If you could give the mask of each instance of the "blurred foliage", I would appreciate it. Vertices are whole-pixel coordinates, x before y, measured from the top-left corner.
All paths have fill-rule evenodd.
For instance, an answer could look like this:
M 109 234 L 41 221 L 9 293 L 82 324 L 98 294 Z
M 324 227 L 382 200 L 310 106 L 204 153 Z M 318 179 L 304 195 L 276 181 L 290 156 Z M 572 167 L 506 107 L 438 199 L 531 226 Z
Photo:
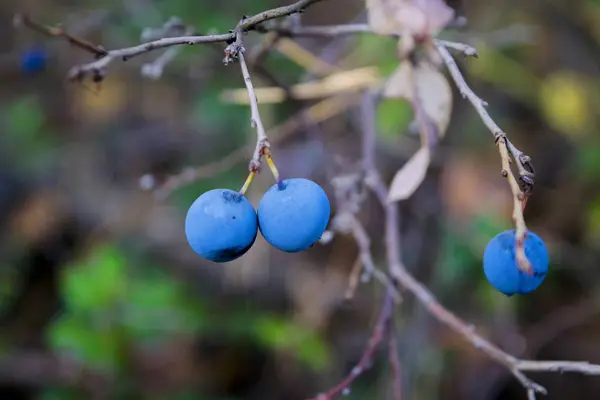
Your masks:
M 247 172 L 247 162 L 180 189 L 164 204 L 137 189 L 139 175 L 154 172 L 159 179 L 187 168 L 216 161 L 254 140 L 248 106 L 221 103 L 223 89 L 244 87 L 237 65 L 221 67 L 222 45 L 185 46 L 158 81 L 142 80 L 138 70 L 158 53 L 111 64 L 105 82 L 66 85 L 65 74 L 75 64 L 92 59 L 81 50 L 4 24 L 0 124 L 0 307 L 4 315 L 0 344 L 2 358 L 22 350 L 57 354 L 78 364 L 84 372 L 114 379 L 102 385 L 112 398 L 225 400 L 230 399 L 301 399 L 324 390 L 355 365 L 379 306 L 368 284 L 360 285 L 353 301 L 340 304 L 357 249 L 343 237 L 298 256 L 269 251 L 259 237 L 253 250 L 236 263 L 220 266 L 198 260 L 185 243 L 181 222 L 187 208 L 200 193 L 216 187 L 239 188 Z M 598 48 L 600 1 L 506 2 L 459 2 L 475 28 L 460 34 L 478 48 L 479 59 L 458 60 L 470 84 L 490 103 L 489 111 L 517 145 L 532 157 L 537 168 L 536 189 L 525 214 L 530 228 L 546 238 L 552 255 L 551 275 L 535 295 L 509 299 L 492 290 L 481 271 L 481 254 L 490 237 L 511 226 L 510 199 L 491 137 L 471 107 L 456 94 L 451 127 L 441 146 L 442 166 L 436 166 L 414 199 L 401 204 L 407 265 L 458 315 L 474 322 L 509 351 L 534 348 L 530 357 L 600 359 L 596 340 L 600 327 L 589 319 L 567 329 L 554 322 L 540 330 L 553 337 L 536 348 L 530 345 L 528 332 L 566 306 L 598 290 L 597 266 L 600 238 L 600 137 L 597 131 L 600 113 Z M 517 399 L 524 394 L 516 382 L 504 382 L 487 360 L 427 321 L 406 296 L 400 334 L 403 380 L 408 399 L 478 398 Z M 0 7 L 5 22 L 21 7 L 47 23 L 64 22 L 67 27 L 82 24 L 84 11 L 103 9 L 111 12 L 107 23 L 81 35 L 111 48 L 138 43 L 143 27 L 160 25 L 168 16 L 179 16 L 202 33 L 225 32 L 235 26 L 240 15 L 256 13 L 276 4 L 268 0 L 215 2 L 182 0 L 8 3 Z M 338 157 L 354 160 L 361 142 L 345 117 L 300 130 L 274 148 L 276 162 L 294 174 L 306 162 L 315 163 L 315 177 L 330 192 L 328 179 Z M 382 154 L 377 161 L 388 178 L 406 161 L 410 147 L 407 132 L 414 114 L 405 100 L 384 100 L 376 110 Z M 338 43 L 344 68 L 375 65 L 384 76 L 398 68 L 397 43 L 391 39 L 359 34 L 345 47 Z M 51 379 L 11 376 L 0 389 L 3 398 L 12 398 L 15 388 L 42 388 L 34 397 L 47 400 L 89 398 L 89 382 L 82 378 L 62 384 Z M 390 370 L 382 367 L 387 354 L 378 354 L 371 369 L 351 386 L 347 399 L 384 399 Z M 559 376 L 540 379 L 550 392 L 549 398 L 592 398 L 600 390 L 597 382 Z M 287 86 L 304 80 L 307 71 L 275 49 L 266 56 L 262 66 Z M 51 52 L 47 69 L 34 77 L 18 72 L 19 54 L 42 40 Z M 517 36 L 501 46 L 485 36 L 520 19 L 538 28 L 531 42 Z M 353 19 L 350 3 L 332 0 L 321 12 L 303 14 L 304 24 Z M 376 208 L 366 204 L 363 216 L 380 266 L 383 222 Z M 261 105 L 266 126 L 277 126 L 300 110 L 297 103 Z M 319 40 L 297 41 L 316 56 L 331 51 L 330 44 Z M 39 235 L 23 235 L 25 221 L 39 222 Z M 325 147 L 328 156 L 320 159 L 310 146 L 314 141 Z M 273 85 L 258 71 L 252 71 L 256 86 Z M 32 198 L 50 204 L 39 209 L 29 204 Z M 258 180 L 252 202 L 268 181 Z M 252 48 L 262 36 L 252 33 L 247 40 Z

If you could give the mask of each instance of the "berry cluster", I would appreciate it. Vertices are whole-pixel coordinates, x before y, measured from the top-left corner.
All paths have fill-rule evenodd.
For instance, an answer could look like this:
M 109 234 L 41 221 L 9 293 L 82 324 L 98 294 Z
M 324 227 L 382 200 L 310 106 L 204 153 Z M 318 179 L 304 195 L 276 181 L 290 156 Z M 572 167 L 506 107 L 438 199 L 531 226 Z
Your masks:
M 528 232 L 524 244 L 525 253 L 531 265 L 532 273 L 528 273 L 518 268 L 515 253 L 516 242 L 515 237 L 515 230 L 507 230 L 494 237 L 488 244 L 483 257 L 484 273 L 489 282 L 499 291 L 508 296 L 515 294 L 527 294 L 537 289 L 541 284 L 547 274 L 549 263 L 549 257 L 547 249 L 542 239 L 536 233 Z
M 323 189 L 313 181 L 301 178 L 282 180 L 270 188 L 263 196 L 256 212 L 243 193 L 237 192 L 227 189 L 215 189 L 204 193 L 194 201 L 187 214 L 185 224 L 185 231 L 188 242 L 194 251 L 206 259 L 217 262 L 226 262 L 231 261 L 245 254 L 252 246 L 259 230 L 268 243 L 284 252 L 298 252 L 308 248 L 318 241 L 328 224 L 330 215 L 330 203 Z

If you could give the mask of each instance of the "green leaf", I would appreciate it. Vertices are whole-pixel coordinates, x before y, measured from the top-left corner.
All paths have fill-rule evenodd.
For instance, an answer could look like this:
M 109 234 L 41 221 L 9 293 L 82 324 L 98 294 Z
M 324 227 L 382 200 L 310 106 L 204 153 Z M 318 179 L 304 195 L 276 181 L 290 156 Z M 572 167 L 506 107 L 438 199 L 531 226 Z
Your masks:
M 511 225 L 509 221 L 503 218 L 498 214 L 486 214 L 482 213 L 476 215 L 471 222 L 471 228 L 475 237 L 485 237 L 490 239 L 499 233 L 511 228 Z
M 256 338 L 264 344 L 275 348 L 293 350 L 300 361 L 305 363 L 309 367 L 319 370 L 327 366 L 331 360 L 330 351 L 326 343 L 314 332 L 283 318 L 274 316 L 263 316 L 252 324 Z
M 440 277 L 442 284 L 446 287 L 450 288 L 467 278 L 469 270 L 473 263 L 473 254 L 467 243 L 459 236 L 451 230 L 447 230 L 444 241 L 443 253 L 440 259 L 443 260 L 443 268 L 439 269 Z
M 21 142 L 32 142 L 45 122 L 45 116 L 37 98 L 33 96 L 26 96 L 12 102 L 7 111 L 7 125 L 9 138 Z
M 73 390 L 69 388 L 55 387 L 48 387 L 43 389 L 39 395 L 38 400 L 78 400 L 77 394 Z
M 70 310 L 74 312 L 83 311 L 90 311 L 115 307 L 122 298 L 126 291 L 127 282 L 126 265 L 126 260 L 123 254 L 113 247 L 108 245 L 93 250 L 92 254 L 78 264 L 65 269 L 62 278 L 62 288 L 65 300 Z
M 403 134 L 413 119 L 414 115 L 413 111 L 409 103 L 405 100 L 389 99 L 384 99 L 379 104 L 377 108 L 377 121 L 378 129 L 384 137 L 395 138 Z
M 132 336 L 142 339 L 156 339 L 171 333 L 195 332 L 203 326 L 206 321 L 206 312 L 199 302 L 188 298 L 183 286 L 170 277 L 166 276 L 148 276 L 130 281 L 127 296 L 128 301 L 124 313 L 123 324 Z
M 363 35 L 357 35 L 356 39 L 355 52 L 360 55 L 361 62 L 367 65 L 376 64 L 379 68 L 380 72 L 384 77 L 390 74 L 398 67 L 397 48 L 397 41 L 393 40 L 385 40 L 384 38 L 373 35 L 365 34 Z
M 28 169 L 41 170 L 47 169 L 49 162 L 53 160 L 55 156 L 54 147 L 54 139 L 44 127 L 46 120 L 45 114 L 39 101 L 36 96 L 27 96 L 16 99 L 12 102 L 4 113 L 6 131 L 4 132 L 6 136 L 7 142 L 18 157 L 23 163 L 18 167 L 24 167 Z
M 120 338 L 118 330 L 114 329 L 114 325 L 108 324 L 96 324 L 80 315 L 65 314 L 53 324 L 49 330 L 48 337 L 48 341 L 53 350 L 63 354 L 92 367 L 104 370 L 113 371 L 119 367 L 120 363 Z
M 576 158 L 577 162 L 574 169 L 576 168 L 577 174 L 582 174 L 588 181 L 598 181 L 600 169 L 600 157 L 598 157 L 600 150 L 600 142 L 592 139 L 590 142 L 578 148 L 579 156 Z

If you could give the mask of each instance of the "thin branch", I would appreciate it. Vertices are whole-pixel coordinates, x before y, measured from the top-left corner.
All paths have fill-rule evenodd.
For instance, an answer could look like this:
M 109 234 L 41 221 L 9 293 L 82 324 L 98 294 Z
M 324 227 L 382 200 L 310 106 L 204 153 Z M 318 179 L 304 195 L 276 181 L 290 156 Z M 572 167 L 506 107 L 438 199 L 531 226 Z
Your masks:
M 489 114 L 486 109 L 489 104 L 475 94 L 470 88 L 458 67 L 454 59 L 446 48 L 450 42 L 434 39 L 433 42 L 437 50 L 441 56 L 450 74 L 454 80 L 458 89 L 459 89 L 461 96 L 469 100 L 480 116 L 483 122 L 493 135 L 495 140 L 502 136 L 506 136 L 502 129 L 495 123 Z
M 399 257 L 399 242 L 398 218 L 395 203 L 387 203 L 387 188 L 376 180 L 371 180 L 371 185 L 381 202 L 386 214 L 386 243 L 388 254 L 388 259 L 394 263 L 389 265 L 390 273 L 397 283 L 412 293 L 423 306 L 438 320 L 446 325 L 472 344 L 476 349 L 480 350 L 497 362 L 505 366 L 519 381 L 531 396 L 531 393 L 546 393 L 545 389 L 525 376 L 524 371 L 551 371 L 576 372 L 587 374 L 600 375 L 600 365 L 596 365 L 585 362 L 557 361 L 541 361 L 521 360 L 505 352 L 475 332 L 474 327 L 467 324 L 444 307 L 427 288 L 410 274 L 402 263 Z M 363 105 L 364 143 L 365 148 L 372 152 L 375 135 L 375 125 L 373 95 L 366 95 Z M 374 155 L 365 153 L 365 166 L 374 169 Z
M 502 175 L 508 180 L 513 196 L 513 218 L 515 226 L 516 254 L 517 266 L 528 274 L 534 273 L 532 267 L 525 253 L 524 245 L 528 231 L 524 220 L 523 211 L 526 198 L 511 170 L 511 161 L 509 147 L 509 142 L 505 133 L 494 121 L 486 109 L 487 103 L 477 95 L 468 85 L 452 56 L 446 48 L 451 45 L 455 49 L 462 49 L 466 55 L 477 54 L 472 51 L 470 46 L 435 40 L 433 42 L 462 96 L 470 101 L 484 123 L 493 135 L 498 147 L 502 163 Z M 510 147 L 517 156 L 515 160 L 519 166 L 521 180 L 530 179 L 533 185 L 533 170 L 529 171 L 523 161 L 523 154 L 510 143 Z
M 353 265 L 351 272 L 349 276 L 348 286 L 346 290 L 345 297 L 348 300 L 353 298 L 361 276 L 361 272 L 363 271 L 363 264 L 362 257 L 359 255 Z
M 255 93 L 254 88 L 245 59 L 244 52 L 245 51 L 241 43 L 241 34 L 239 32 L 237 42 L 229 46 L 239 46 L 238 55 L 243 78 L 248 93 L 251 112 L 251 126 L 256 129 L 256 134 L 257 136 L 255 149 L 250 164 L 250 170 L 258 170 L 260 167 L 260 160 L 265 150 L 271 147 L 258 109 L 258 100 Z
M 371 335 L 358 363 L 352 369 L 350 373 L 336 385 L 327 391 L 318 395 L 310 400 L 331 400 L 336 396 L 344 393 L 348 391 L 350 386 L 369 366 L 380 343 L 384 340 L 388 325 L 393 317 L 394 307 L 393 297 L 390 291 L 387 291 L 385 296 L 384 301 L 380 315 Z
M 364 33 L 373 33 L 369 25 L 367 24 L 345 24 L 344 25 L 310 26 L 287 27 L 283 26 L 270 26 L 260 25 L 256 27 L 256 31 L 262 33 L 274 32 L 281 36 L 288 37 L 334 37 L 344 35 L 350 35 Z
M 365 173 L 365 183 L 369 186 L 376 196 L 381 204 L 385 205 L 386 219 L 386 228 L 385 232 L 386 248 L 386 254 L 388 266 L 391 275 L 395 276 L 393 269 L 403 265 L 401 259 L 401 248 L 400 235 L 397 226 L 390 226 L 390 224 L 398 224 L 399 219 L 396 203 L 388 203 L 388 190 L 387 186 L 381 177 L 375 163 L 376 126 L 375 117 L 375 93 L 367 91 L 363 96 L 363 100 L 361 104 L 362 127 L 363 137 L 363 166 Z
M 376 267 L 371 250 L 371 239 L 365 228 L 356 215 L 360 210 L 365 197 L 363 179 L 364 173 L 352 173 L 334 177 L 330 182 L 334 189 L 336 214 L 330 225 L 330 233 L 336 232 L 344 234 L 352 235 L 358 247 L 359 257 L 351 272 L 346 297 L 351 298 L 359 281 L 368 282 L 372 276 L 388 290 L 396 302 L 401 302 L 401 296 L 389 278 L 387 274 Z
M 390 324 L 389 330 L 388 347 L 388 358 L 392 369 L 393 395 L 394 400 L 402 400 L 402 381 L 401 366 L 399 358 L 399 349 L 396 330 L 395 323 L 393 319 Z
M 13 18 L 13 25 L 17 27 L 23 26 L 50 37 L 63 38 L 73 45 L 87 51 L 92 53 L 98 58 L 104 57 L 108 54 L 107 50 L 101 46 L 96 45 L 86 40 L 71 34 L 61 27 L 51 27 L 38 22 L 34 20 L 27 14 L 16 14 Z
M 446 48 L 449 48 L 461 52 L 466 56 L 473 57 L 477 58 L 478 57 L 476 49 L 474 47 L 467 44 L 442 40 L 437 40 L 437 44 L 438 44 Z
M 370 239 L 365 229 L 358 219 L 352 214 L 351 223 L 352 234 L 359 248 L 359 255 L 363 267 L 367 276 L 373 276 L 389 291 L 396 302 L 400 301 L 401 297 L 394 285 L 389 279 L 387 275 L 378 269 L 375 265 L 370 249 Z
M 236 37 L 236 31 L 230 33 L 201 36 L 184 36 L 160 39 L 135 46 L 127 48 L 111 50 L 106 53 L 103 57 L 93 62 L 73 67 L 69 73 L 69 77 L 72 79 L 80 78 L 87 73 L 105 69 L 114 59 L 121 58 L 125 60 L 141 54 L 162 48 L 179 45 L 191 45 L 203 43 L 235 41 Z M 325 0 L 300 0 L 295 3 L 265 11 L 244 19 L 239 28 L 243 33 L 253 29 L 259 24 L 269 20 L 284 17 L 296 13 L 301 12 L 307 7 L 313 4 Z
M 558 372 L 562 373 L 567 372 L 571 372 L 589 375 L 600 375 L 600 365 L 592 364 L 588 362 L 560 361 L 547 361 L 525 360 L 518 360 L 514 366 L 519 370 L 524 371 L 533 371 Z
M 141 69 L 142 75 L 148 78 L 156 80 L 161 78 L 163 74 L 165 67 L 176 58 L 176 56 L 180 53 L 181 49 L 180 47 L 173 47 L 169 48 L 152 62 L 144 64 Z M 190 28 L 185 34 L 190 34 L 194 31 Z

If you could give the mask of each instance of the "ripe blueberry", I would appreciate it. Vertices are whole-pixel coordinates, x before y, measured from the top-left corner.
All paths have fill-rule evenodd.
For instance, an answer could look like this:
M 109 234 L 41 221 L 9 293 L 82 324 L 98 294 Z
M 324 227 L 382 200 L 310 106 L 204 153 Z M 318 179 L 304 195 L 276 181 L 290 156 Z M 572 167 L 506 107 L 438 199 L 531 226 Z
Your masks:
M 515 254 L 515 230 L 507 230 L 494 237 L 487 245 L 483 258 L 484 272 L 489 282 L 499 291 L 508 296 L 515 294 L 524 294 L 529 293 L 537 289 L 544 279 L 547 273 L 549 264 L 549 256 L 545 245 L 543 241 L 539 236 L 532 232 L 528 232 L 524 245 L 525 253 L 533 269 L 533 274 L 529 275 L 518 269 Z
M 29 73 L 36 73 L 41 71 L 45 68 L 48 55 L 45 49 L 38 47 L 34 47 L 24 52 L 21 56 L 20 63 L 22 71 Z
M 194 251 L 204 258 L 217 262 L 226 262 L 231 261 L 241 256 L 248 251 L 255 241 L 258 229 L 256 212 L 246 197 L 239 193 L 228 189 L 213 189 L 203 194 L 194 201 L 187 213 L 185 224 L 185 231 L 188 242 Z
M 301 178 L 283 180 L 280 185 L 275 184 L 265 193 L 258 206 L 257 212 L 260 230 L 265 239 L 273 246 L 285 252 L 298 252 L 306 249 L 318 241 L 327 226 L 330 215 L 330 203 L 323 189 L 313 181 Z

